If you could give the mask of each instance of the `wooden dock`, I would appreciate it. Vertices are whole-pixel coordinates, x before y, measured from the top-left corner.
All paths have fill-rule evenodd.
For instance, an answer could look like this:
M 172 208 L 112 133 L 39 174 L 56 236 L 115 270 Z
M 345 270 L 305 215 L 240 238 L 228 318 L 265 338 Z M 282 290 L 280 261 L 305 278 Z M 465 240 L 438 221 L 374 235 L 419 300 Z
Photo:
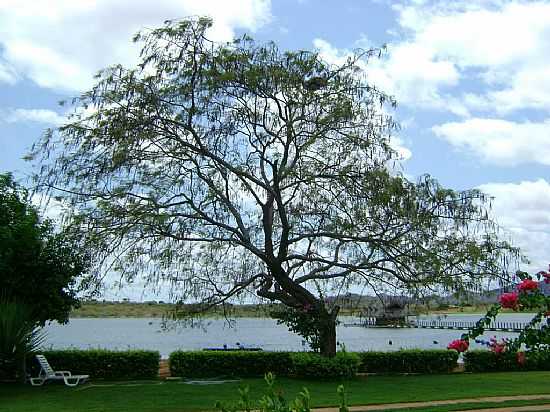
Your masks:
M 377 325 L 375 318 L 369 318 L 356 323 L 345 323 L 344 326 L 349 327 L 385 328 L 409 328 L 432 329 L 465 330 L 472 329 L 477 323 L 473 321 L 459 321 L 437 320 L 421 320 L 411 321 L 407 324 L 389 325 Z M 492 322 L 489 326 L 484 328 L 487 331 L 521 332 L 528 323 L 526 322 Z

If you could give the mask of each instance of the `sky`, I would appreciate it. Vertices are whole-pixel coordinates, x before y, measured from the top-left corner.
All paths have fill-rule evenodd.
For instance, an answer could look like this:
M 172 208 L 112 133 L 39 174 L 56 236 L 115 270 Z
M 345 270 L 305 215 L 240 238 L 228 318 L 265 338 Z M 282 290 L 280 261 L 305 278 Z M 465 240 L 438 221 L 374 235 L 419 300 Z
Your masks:
M 54 0 L 0 0 L 0 172 L 12 172 L 23 185 L 33 169 L 21 158 L 46 129 L 62 123 L 67 109 L 59 106 L 58 101 L 79 95 L 93 85 L 93 75 L 101 68 L 118 62 L 130 67 L 136 63 L 139 49 L 129 41 L 138 30 L 160 26 L 164 20 L 207 15 L 215 19 L 210 38 L 224 42 L 246 33 L 259 41 L 275 41 L 283 49 L 318 50 L 327 61 L 337 64 L 355 49 L 387 46 L 382 58 L 371 60 L 365 67 L 368 80 L 397 99 L 398 107 L 394 114 L 401 126 L 395 141 L 404 157 L 403 170 L 411 179 L 427 173 L 437 178 L 443 185 L 457 190 L 478 188 L 493 196 L 492 214 L 504 231 L 531 261 L 523 268 L 532 271 L 546 270 L 550 256 L 550 1 L 467 1 L 302 0 Z M 112 293 L 118 297 L 130 292 L 126 290 Z

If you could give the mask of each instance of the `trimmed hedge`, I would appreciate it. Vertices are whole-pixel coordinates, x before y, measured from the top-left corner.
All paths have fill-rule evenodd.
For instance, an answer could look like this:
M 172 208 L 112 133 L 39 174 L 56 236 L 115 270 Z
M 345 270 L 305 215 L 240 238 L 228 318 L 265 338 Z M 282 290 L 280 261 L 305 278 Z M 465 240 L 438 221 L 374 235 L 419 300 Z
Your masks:
M 358 353 L 361 361 L 359 371 L 365 373 L 421 373 L 425 374 L 438 373 L 450 373 L 457 365 L 458 354 L 456 351 L 444 350 L 402 350 L 393 352 L 379 352 L 375 351 L 363 352 Z
M 266 372 L 271 372 L 278 376 L 292 376 L 309 378 L 340 377 L 353 377 L 357 372 L 380 373 L 448 373 L 456 368 L 458 356 L 457 351 L 441 350 L 403 350 L 394 352 L 362 352 L 356 353 L 340 352 L 333 358 L 324 358 L 317 354 L 308 352 L 266 352 L 212 351 L 181 351 L 173 352 L 170 356 L 170 369 L 172 376 L 191 377 L 244 377 L 263 376 Z
M 299 352 L 290 354 L 293 364 L 293 376 L 312 379 L 335 378 L 351 378 L 355 376 L 358 370 L 360 362 L 360 356 L 356 353 L 338 352 L 335 357 L 331 358 L 323 357 L 315 353 Z
M 516 371 L 535 370 L 550 370 L 550 352 L 544 352 L 526 353 L 526 361 L 522 366 L 517 362 L 516 353 L 505 353 L 497 354 L 491 351 L 485 350 L 472 350 L 464 353 L 464 358 L 465 370 L 469 372 Z
M 242 351 L 177 351 L 170 354 L 170 370 L 172 376 L 189 377 L 214 377 L 218 376 L 239 377 L 246 377 L 263 376 L 266 372 L 271 372 L 278 376 L 288 376 L 292 369 L 292 361 L 289 352 L 266 352 L 260 351 L 256 352 Z
M 153 379 L 158 377 L 160 355 L 158 351 L 133 350 L 123 351 L 113 351 L 100 349 L 84 350 L 53 350 L 40 352 L 45 356 L 54 370 L 67 370 L 74 374 L 89 374 L 91 379 Z M 32 365 L 33 376 L 38 372 L 39 368 L 37 361 L 33 359 L 28 365 Z

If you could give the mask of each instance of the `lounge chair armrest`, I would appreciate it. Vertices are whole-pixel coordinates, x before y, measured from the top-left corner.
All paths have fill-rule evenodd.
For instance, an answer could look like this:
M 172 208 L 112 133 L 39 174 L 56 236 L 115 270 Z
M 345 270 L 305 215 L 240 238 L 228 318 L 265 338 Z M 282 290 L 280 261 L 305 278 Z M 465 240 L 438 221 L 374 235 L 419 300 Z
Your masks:
M 55 374 L 55 376 L 66 376 L 70 377 L 71 376 L 71 372 L 69 371 L 56 371 Z

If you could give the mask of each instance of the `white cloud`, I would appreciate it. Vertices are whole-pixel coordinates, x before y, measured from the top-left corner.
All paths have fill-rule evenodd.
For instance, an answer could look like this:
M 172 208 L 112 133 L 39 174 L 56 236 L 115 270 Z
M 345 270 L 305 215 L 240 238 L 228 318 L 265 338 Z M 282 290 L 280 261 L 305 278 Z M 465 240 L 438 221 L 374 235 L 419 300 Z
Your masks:
M 131 45 L 130 39 L 140 28 L 160 26 L 164 20 L 182 18 L 188 16 L 208 15 L 214 18 L 215 25 L 209 35 L 216 40 L 231 40 L 236 28 L 255 30 L 270 20 L 270 0 L 238 0 L 227 2 L 212 0 L 158 0 L 154 2 L 143 0 L 82 0 L 78 1 L 60 0 L 49 0 L 47 7 L 34 0 L 5 0 L 0 3 L 0 47 L 3 59 L 11 65 L 20 75 L 28 77 L 40 86 L 71 91 L 87 89 L 91 85 L 93 75 L 101 68 L 114 63 L 132 64 L 137 59 L 137 47 Z M 0 80 L 3 72 L 0 66 Z
M 408 104 L 415 107 L 441 107 L 446 104 L 446 100 L 440 95 L 439 88 L 456 85 L 459 78 L 458 72 L 452 63 L 444 61 L 434 61 L 431 54 L 417 44 L 405 42 L 389 47 L 388 55 L 378 59 L 373 59 L 362 65 L 367 75 L 368 81 L 384 92 L 396 97 L 400 104 Z M 315 48 L 318 49 L 321 57 L 332 64 L 342 64 L 353 51 L 345 49 L 337 49 L 324 39 L 315 39 L 313 43 Z M 456 103 L 455 107 L 458 114 L 463 114 L 465 110 Z M 359 38 L 358 43 L 364 45 L 364 38 Z
M 497 119 L 472 118 L 461 122 L 452 122 L 432 127 L 432 131 L 439 137 L 447 141 L 455 147 L 471 152 L 485 161 L 496 164 L 513 166 L 524 163 L 539 163 L 545 165 L 550 165 L 550 120 L 541 123 L 527 122 L 521 123 Z
M 467 109 L 488 111 L 504 114 L 520 109 L 531 108 L 550 110 L 550 1 L 523 2 L 518 0 L 505 2 L 495 1 L 472 2 L 468 1 L 425 3 L 394 6 L 399 14 L 399 24 L 405 31 L 406 40 L 396 46 L 398 51 L 402 46 L 412 51 L 402 59 L 398 54 L 390 57 L 389 68 L 394 60 L 399 69 L 391 71 L 397 83 L 404 83 L 406 92 L 408 87 L 424 89 L 416 98 L 424 96 L 426 101 L 436 107 L 441 107 L 441 89 L 469 79 L 481 80 L 485 87 L 476 95 L 465 95 L 460 109 L 464 115 L 469 115 Z M 456 102 L 451 102 L 447 108 L 456 113 Z M 421 80 L 423 73 L 429 79 L 424 85 Z M 404 93 L 414 98 L 415 93 Z
M 351 53 L 351 51 L 344 49 L 339 49 L 334 47 L 327 41 L 323 39 L 317 38 L 313 40 L 313 45 L 317 50 L 319 52 L 319 56 L 328 63 L 336 65 L 340 65 L 344 64 L 347 58 Z
M 497 112 L 505 114 L 520 109 L 541 109 L 550 112 L 550 56 L 542 67 L 527 67 L 519 69 L 508 87 L 498 90 L 492 91 L 488 93 L 488 100 Z M 548 35 L 550 36 L 550 30 Z
M 15 84 L 17 80 L 17 76 L 14 70 L 6 64 L 0 61 L 0 83 L 6 83 L 11 85 Z
M 0 113 L 0 120 L 8 123 L 31 122 L 35 122 L 57 126 L 62 124 L 66 119 L 66 117 L 51 110 L 41 109 L 17 109 L 1 112 Z
M 402 139 L 398 137 L 394 136 L 390 139 L 390 144 L 393 149 L 397 152 L 399 156 L 401 161 L 405 161 L 409 160 L 412 156 L 412 151 L 407 147 L 405 145 Z
M 481 185 L 480 189 L 494 197 L 492 213 L 498 222 L 511 233 L 514 243 L 519 246 L 531 262 L 528 268 L 531 273 L 546 269 L 550 260 L 550 202 L 550 182 L 543 179 L 533 181 L 523 181 L 519 183 L 490 183 Z

